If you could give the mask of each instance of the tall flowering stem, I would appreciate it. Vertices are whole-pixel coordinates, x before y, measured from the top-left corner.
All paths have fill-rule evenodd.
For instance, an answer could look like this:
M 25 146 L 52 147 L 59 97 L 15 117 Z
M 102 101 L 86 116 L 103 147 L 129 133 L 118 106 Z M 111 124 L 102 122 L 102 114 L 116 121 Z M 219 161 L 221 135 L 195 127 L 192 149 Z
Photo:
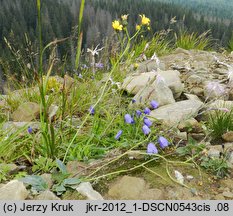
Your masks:
M 82 40 L 83 34 L 81 30 L 83 18 L 83 14 L 85 5 L 85 0 L 81 0 L 79 15 L 78 24 L 78 38 L 77 47 L 76 56 L 75 63 L 75 67 L 76 71 L 78 69 L 81 53 Z

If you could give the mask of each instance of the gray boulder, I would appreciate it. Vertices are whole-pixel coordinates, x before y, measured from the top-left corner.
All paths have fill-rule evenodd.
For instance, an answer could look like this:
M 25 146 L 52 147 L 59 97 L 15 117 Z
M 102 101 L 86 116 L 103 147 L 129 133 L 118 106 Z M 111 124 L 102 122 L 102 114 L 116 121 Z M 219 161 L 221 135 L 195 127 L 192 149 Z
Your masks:
M 176 70 L 170 70 L 164 71 L 158 70 L 158 74 L 162 77 L 169 88 L 170 88 L 173 93 L 175 99 L 179 98 L 184 89 L 184 86 L 181 81 L 180 76 L 180 72 Z
M 28 194 L 28 192 L 25 187 L 23 183 L 17 180 L 13 180 L 11 181 L 0 188 L 0 200 L 25 200 L 27 198 Z
M 127 77 L 123 82 L 122 89 L 126 90 L 127 92 L 135 95 L 136 94 L 143 88 L 148 85 L 149 85 L 155 80 L 157 75 L 156 72 L 152 71 L 152 72 L 143 73 L 139 74 L 135 74 Z
M 135 96 L 134 99 L 136 100 L 136 104 L 142 104 L 143 106 L 147 105 L 148 106 L 152 100 L 154 100 L 158 102 L 159 106 L 167 105 L 168 104 L 175 103 L 175 100 L 173 96 L 172 92 L 165 82 L 161 81 L 162 82 L 155 82 L 151 85 L 141 89 Z
M 195 117 L 200 109 L 202 108 L 203 104 L 201 101 L 195 100 L 184 100 L 186 101 L 182 101 L 167 105 L 157 108 L 159 109 L 153 110 L 150 114 L 151 118 L 152 116 L 151 120 L 155 119 L 154 118 L 159 120 L 163 123 L 171 127 L 176 125 L 183 121 L 192 118 L 190 117 Z

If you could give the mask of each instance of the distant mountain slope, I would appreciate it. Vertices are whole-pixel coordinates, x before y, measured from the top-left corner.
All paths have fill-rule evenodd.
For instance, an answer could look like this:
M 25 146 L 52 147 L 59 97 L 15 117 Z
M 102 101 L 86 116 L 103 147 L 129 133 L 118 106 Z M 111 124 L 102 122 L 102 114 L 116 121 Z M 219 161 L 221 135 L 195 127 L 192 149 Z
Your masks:
M 227 20 L 233 19 L 233 12 L 232 14 L 233 8 L 233 1 L 231 0 L 152 0 L 158 2 L 171 3 L 182 6 L 183 7 L 191 9 L 194 13 L 199 13 L 203 15 L 207 16 L 212 19 L 216 19 L 217 18 Z

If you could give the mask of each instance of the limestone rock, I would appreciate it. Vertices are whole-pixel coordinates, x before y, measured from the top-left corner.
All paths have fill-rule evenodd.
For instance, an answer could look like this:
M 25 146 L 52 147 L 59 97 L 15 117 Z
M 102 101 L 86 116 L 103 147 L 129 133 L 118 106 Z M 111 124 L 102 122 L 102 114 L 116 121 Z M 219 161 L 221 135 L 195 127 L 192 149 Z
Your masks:
M 5 122 L 2 127 L 2 131 L 3 130 L 7 131 L 7 134 L 10 135 L 14 133 L 21 128 L 25 127 L 25 132 L 23 133 L 27 133 L 27 126 L 30 126 L 34 132 L 38 131 L 40 127 L 40 123 L 38 122 L 16 122 L 8 121 L 10 122 Z
M 221 185 L 224 187 L 228 188 L 233 191 L 233 180 L 231 179 L 223 179 L 225 180 L 221 180 Z
M 136 100 L 136 104 L 142 104 L 144 107 L 145 105 L 149 106 L 151 101 L 154 100 L 158 102 L 159 106 L 167 105 L 168 104 L 175 103 L 175 100 L 173 96 L 172 92 L 164 82 L 160 82 L 155 85 L 153 84 L 150 86 L 143 88 L 135 95 L 134 99 Z
M 192 117 L 195 117 L 198 112 L 203 105 L 203 103 L 199 101 L 195 100 L 185 100 L 187 101 L 182 101 L 160 107 L 157 109 L 152 111 L 150 114 L 152 117 L 162 121 L 165 124 L 169 126 L 173 126 L 179 123 Z M 154 120 L 152 119 L 151 119 L 152 121 Z
M 123 82 L 122 88 L 131 94 L 137 94 L 139 90 L 140 90 L 148 85 L 149 86 L 156 78 L 157 74 L 154 72 L 147 72 L 149 73 L 144 73 L 128 76 Z
M 171 90 L 173 93 L 175 99 L 179 98 L 184 89 L 184 86 L 181 81 L 180 76 L 180 72 L 176 70 L 168 70 L 166 71 L 158 70 L 158 74 L 162 77 L 167 85 Z
M 204 93 L 204 92 L 203 88 L 196 86 L 195 86 L 191 88 L 190 93 L 191 93 L 199 97 L 203 97 Z
M 182 133 L 183 131 L 190 132 L 198 133 L 202 132 L 202 128 L 200 123 L 195 119 L 193 118 L 191 118 L 186 120 L 182 122 L 180 122 L 179 126 L 178 124 L 178 128 Z
M 20 122 L 29 122 L 34 120 L 38 118 L 40 113 L 40 105 L 36 103 L 32 102 L 27 102 L 22 104 L 13 112 L 12 117 L 13 121 Z
M 188 100 L 196 100 L 201 101 L 199 97 L 197 95 L 193 94 L 184 93 L 184 94 Z
M 80 184 L 76 189 L 80 194 L 86 197 L 87 197 L 88 200 L 103 200 L 103 198 L 97 191 L 93 190 L 92 185 L 88 182 L 84 182 Z
M 187 80 L 186 81 L 188 84 L 193 85 L 198 85 L 202 84 L 203 80 L 204 81 L 202 77 L 195 74 L 194 74 L 190 76 L 189 76 Z
M 223 195 L 219 194 L 215 196 L 214 199 L 215 200 L 225 200 L 225 197 Z
M 48 190 L 41 192 L 39 195 L 35 197 L 35 200 L 60 200 L 60 198 L 55 195 L 55 194 Z
M 177 187 L 170 189 L 172 188 L 168 188 L 168 190 L 166 194 L 167 194 L 167 198 L 171 200 L 200 200 L 202 199 L 198 196 L 195 196 L 191 191 L 191 190 L 184 187 L 176 186 Z
M 141 73 L 148 72 L 149 72 L 153 70 L 157 70 L 158 66 L 159 66 L 156 61 L 157 60 L 147 60 L 143 62 L 138 65 L 137 72 Z
M 233 199 L 233 193 L 229 192 L 223 192 L 222 194 L 224 197 Z
M 229 96 L 229 93 L 227 93 L 226 88 L 226 86 L 222 84 L 218 83 L 220 82 L 211 81 L 207 81 L 209 82 L 205 82 L 204 87 L 204 94 L 205 100 L 220 99 L 222 99 L 227 100 Z
M 17 180 L 13 180 L 11 181 L 0 188 L 0 200 L 25 200 L 27 198 L 28 194 L 28 192 L 25 187 L 23 183 Z
M 133 200 L 140 199 L 140 195 L 142 194 L 146 187 L 146 181 L 145 183 L 144 179 L 135 177 L 127 176 L 123 176 L 115 183 L 111 186 L 108 192 L 110 199 L 118 199 Z
M 226 133 L 222 135 L 223 140 L 227 142 L 233 142 L 233 131 L 230 131 L 226 132 Z
M 162 190 L 158 189 L 148 189 L 143 192 L 142 193 L 140 196 L 140 200 L 163 200 L 164 198 L 164 192 Z

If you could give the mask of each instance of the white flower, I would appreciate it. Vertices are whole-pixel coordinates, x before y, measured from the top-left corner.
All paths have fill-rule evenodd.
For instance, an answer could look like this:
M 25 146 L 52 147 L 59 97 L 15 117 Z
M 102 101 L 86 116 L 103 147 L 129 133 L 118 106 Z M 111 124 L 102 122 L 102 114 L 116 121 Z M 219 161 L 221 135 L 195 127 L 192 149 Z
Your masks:
M 100 51 L 104 49 L 104 47 L 103 47 L 99 49 L 98 50 L 99 44 L 94 48 L 96 49 L 92 50 L 88 48 L 87 47 L 87 52 L 90 52 L 92 56 L 98 55 Z
M 155 60 L 157 65 L 158 67 L 160 63 L 160 62 L 159 58 L 157 56 L 155 52 L 151 58 L 151 60 Z

